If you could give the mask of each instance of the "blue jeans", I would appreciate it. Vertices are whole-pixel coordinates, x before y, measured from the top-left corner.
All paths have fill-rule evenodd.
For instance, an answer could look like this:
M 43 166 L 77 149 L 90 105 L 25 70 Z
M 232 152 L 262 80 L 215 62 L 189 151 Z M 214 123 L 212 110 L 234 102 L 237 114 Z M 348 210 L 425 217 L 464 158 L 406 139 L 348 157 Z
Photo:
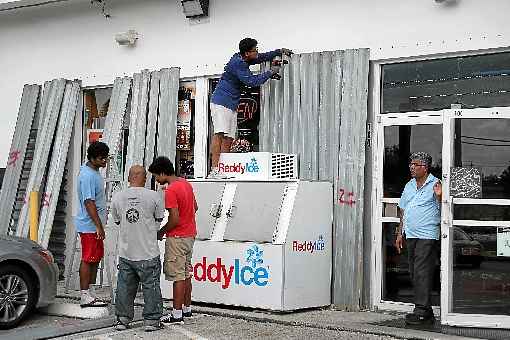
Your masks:
M 138 288 L 141 281 L 144 300 L 143 317 L 146 324 L 153 324 L 158 323 L 163 313 L 163 306 L 160 286 L 161 264 L 159 256 L 148 260 L 134 261 L 119 257 L 115 312 L 116 316 L 124 323 L 132 321 L 134 317 L 134 301 Z

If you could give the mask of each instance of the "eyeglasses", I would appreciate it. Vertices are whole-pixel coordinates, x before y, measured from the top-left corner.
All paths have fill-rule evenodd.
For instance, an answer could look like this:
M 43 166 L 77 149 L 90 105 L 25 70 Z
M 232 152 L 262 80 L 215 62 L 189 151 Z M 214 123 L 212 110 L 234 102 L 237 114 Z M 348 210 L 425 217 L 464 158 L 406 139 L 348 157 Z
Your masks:
M 422 164 L 410 163 L 409 166 L 409 168 L 414 167 L 423 167 L 427 165 Z

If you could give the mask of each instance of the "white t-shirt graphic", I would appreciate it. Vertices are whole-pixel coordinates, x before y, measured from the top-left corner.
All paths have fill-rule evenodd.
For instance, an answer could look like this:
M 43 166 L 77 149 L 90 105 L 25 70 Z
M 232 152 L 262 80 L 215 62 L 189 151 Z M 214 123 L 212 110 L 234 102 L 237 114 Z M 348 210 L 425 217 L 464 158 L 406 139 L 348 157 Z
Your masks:
M 157 238 L 157 232 L 160 227 L 160 222 L 156 221 L 163 219 L 165 215 L 163 199 L 161 194 L 143 187 L 130 187 L 115 194 L 112 200 L 111 213 L 116 224 L 120 224 L 119 251 L 119 257 L 133 261 L 148 260 L 160 255 Z

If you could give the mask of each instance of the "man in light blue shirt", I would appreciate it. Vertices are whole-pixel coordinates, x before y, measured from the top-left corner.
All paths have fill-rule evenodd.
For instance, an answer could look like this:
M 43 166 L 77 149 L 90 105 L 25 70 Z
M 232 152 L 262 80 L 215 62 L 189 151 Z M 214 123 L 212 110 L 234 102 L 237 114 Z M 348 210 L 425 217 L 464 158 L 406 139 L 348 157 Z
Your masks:
M 95 284 L 98 266 L 104 255 L 104 248 L 103 241 L 105 237 L 104 224 L 105 226 L 107 215 L 104 183 L 98 169 L 106 166 L 109 152 L 109 148 L 105 143 L 99 142 L 92 142 L 87 150 L 87 162 L 80 169 L 77 186 L 79 208 L 75 220 L 75 227 L 80 236 L 82 254 L 80 268 L 80 281 L 81 299 L 80 303 L 81 307 L 92 307 L 105 306 L 106 304 L 97 300 L 95 294 L 89 290 L 91 284 Z
M 434 319 L 431 304 L 431 292 L 433 284 L 434 272 L 439 252 L 439 233 L 441 213 L 440 206 L 442 194 L 441 182 L 429 172 L 432 164 L 432 157 L 423 151 L 411 154 L 409 166 L 412 178 L 406 185 L 403 191 L 399 202 L 400 214 L 400 224 L 396 241 L 396 246 L 399 254 L 403 245 L 403 240 L 405 236 L 408 252 L 409 270 L 414 288 L 414 301 L 415 307 L 413 313 L 406 315 L 406 323 L 416 325 L 432 323 Z

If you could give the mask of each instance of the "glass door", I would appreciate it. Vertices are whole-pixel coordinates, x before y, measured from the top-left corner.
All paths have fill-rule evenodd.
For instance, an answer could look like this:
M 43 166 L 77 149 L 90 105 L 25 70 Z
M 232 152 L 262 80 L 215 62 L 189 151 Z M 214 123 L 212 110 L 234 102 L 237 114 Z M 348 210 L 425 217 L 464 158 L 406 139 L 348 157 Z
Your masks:
M 500 108 L 444 110 L 443 135 L 443 193 L 441 239 L 442 244 L 441 263 L 441 319 L 443 324 L 472 327 L 510 328 L 510 108 Z
M 377 149 L 378 157 L 375 171 L 377 204 L 376 217 L 373 233 L 376 245 L 375 264 L 376 271 L 375 275 L 374 290 L 375 305 L 380 309 L 407 312 L 412 311 L 414 294 L 409 272 L 406 247 L 399 253 L 395 247 L 396 231 L 399 223 L 398 206 L 399 199 L 406 183 L 411 179 L 408 166 L 410 153 L 421 151 L 428 152 L 433 158 L 432 174 L 441 179 L 442 174 L 442 148 L 443 142 L 442 111 L 432 111 L 404 114 L 400 113 L 393 115 L 389 114 L 382 117 L 377 128 Z M 438 263 L 434 281 L 433 304 L 439 307 L 440 297 L 440 268 Z

